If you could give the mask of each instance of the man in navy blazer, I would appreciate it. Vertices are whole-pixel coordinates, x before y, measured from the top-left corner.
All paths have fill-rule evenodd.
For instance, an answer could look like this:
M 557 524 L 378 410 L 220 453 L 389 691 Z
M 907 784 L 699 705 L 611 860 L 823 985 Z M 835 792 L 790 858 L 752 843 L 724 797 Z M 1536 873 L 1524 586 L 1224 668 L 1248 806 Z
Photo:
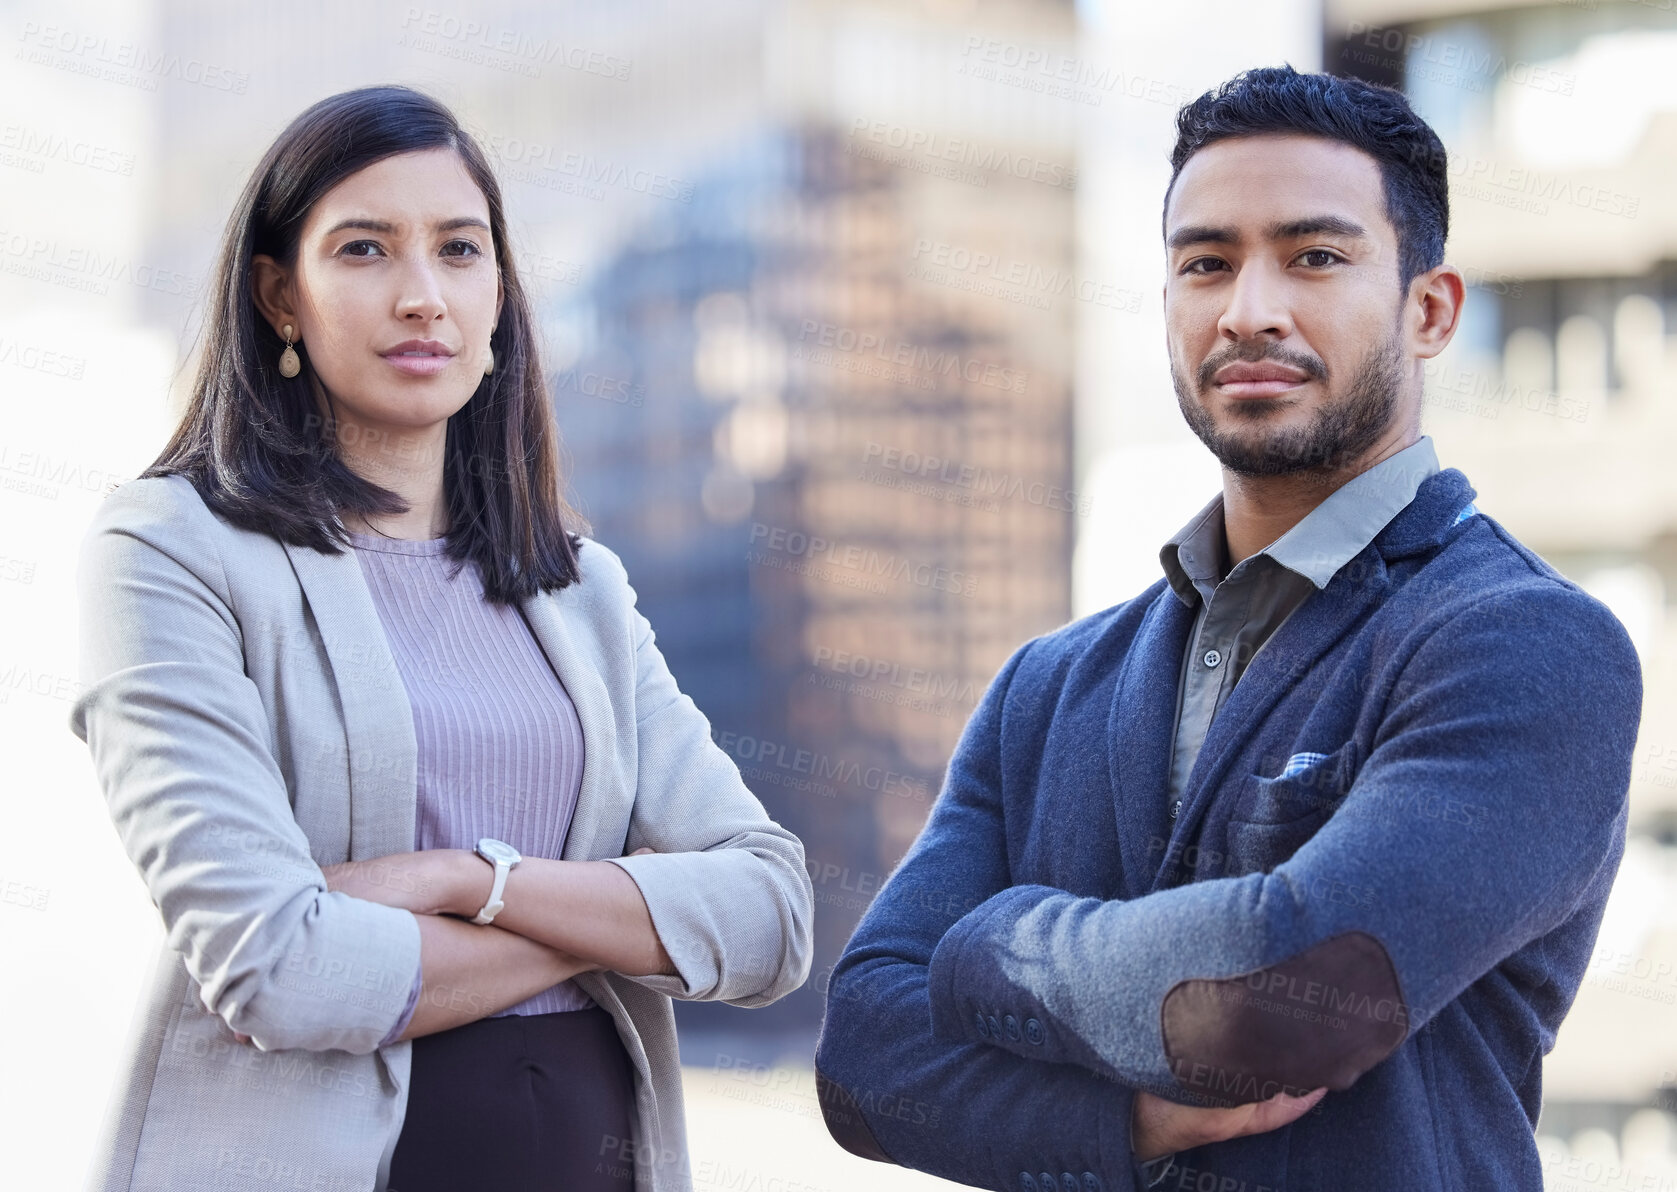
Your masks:
M 850 1151 L 981 1187 L 1029 1192 L 1542 1189 L 1535 1135 L 1544 1055 L 1582 980 L 1624 844 L 1629 777 L 1643 694 L 1639 659 L 1615 616 L 1475 507 L 1467 477 L 1439 466 L 1419 425 L 1423 365 L 1452 339 L 1465 295 L 1460 273 L 1442 262 L 1448 215 L 1445 149 L 1397 91 L 1276 67 L 1246 72 L 1181 109 L 1164 211 L 1166 343 L 1182 414 L 1223 466 L 1223 491 L 1162 548 L 1162 578 L 1134 598 L 1026 643 L 1000 669 L 963 733 L 926 827 L 862 919 L 830 979 L 816 1077 L 829 1131 Z

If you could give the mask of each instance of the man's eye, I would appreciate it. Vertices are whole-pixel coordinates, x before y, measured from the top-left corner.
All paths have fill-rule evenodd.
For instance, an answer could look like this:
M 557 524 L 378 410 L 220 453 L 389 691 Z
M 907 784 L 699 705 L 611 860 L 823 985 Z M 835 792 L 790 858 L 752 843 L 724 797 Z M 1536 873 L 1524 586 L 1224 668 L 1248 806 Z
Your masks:
M 1308 251 L 1301 255 L 1301 260 L 1316 267 L 1322 267 L 1336 262 L 1341 259 L 1337 254 L 1327 250 L 1318 249 Z
M 1203 269 L 1199 266 L 1221 267 L 1223 263 L 1219 258 L 1197 258 L 1186 263 L 1182 268 L 1181 272 L 1185 274 L 1205 274 L 1213 269 Z

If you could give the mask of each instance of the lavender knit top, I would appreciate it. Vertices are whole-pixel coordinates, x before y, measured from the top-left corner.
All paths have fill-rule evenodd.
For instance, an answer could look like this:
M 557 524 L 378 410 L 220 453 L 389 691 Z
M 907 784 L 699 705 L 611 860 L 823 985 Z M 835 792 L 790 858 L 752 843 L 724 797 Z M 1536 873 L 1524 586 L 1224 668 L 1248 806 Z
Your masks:
M 569 697 L 519 609 L 486 602 L 475 564 L 459 563 L 445 555 L 446 539 L 408 540 L 352 532 L 348 535 L 364 574 L 412 708 L 417 749 L 417 809 L 413 850 L 474 847 L 482 836 L 502 839 L 527 857 L 560 858 L 577 801 L 584 758 L 581 726 Z M 571 981 L 564 981 L 492 1016 L 583 1010 L 595 1003 Z M 390 1044 L 405 1030 L 417 1005 L 422 981 L 416 979 L 402 1016 L 380 1045 Z

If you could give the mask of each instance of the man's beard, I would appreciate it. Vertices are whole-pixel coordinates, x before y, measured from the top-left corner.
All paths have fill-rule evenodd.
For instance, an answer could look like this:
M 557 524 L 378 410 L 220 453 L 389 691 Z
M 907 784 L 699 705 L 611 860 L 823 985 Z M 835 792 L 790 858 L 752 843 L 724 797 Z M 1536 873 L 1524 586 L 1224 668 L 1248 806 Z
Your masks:
M 1344 395 L 1331 395 L 1305 427 L 1290 426 L 1254 437 L 1232 431 L 1219 431 L 1207 409 L 1191 395 L 1173 360 L 1170 372 L 1181 412 L 1191 429 L 1227 470 L 1240 475 L 1263 476 L 1315 471 L 1330 472 L 1351 464 L 1379 441 L 1389 428 L 1398 402 L 1403 375 L 1403 354 L 1396 328 L 1384 341 L 1370 350 Z M 1233 359 L 1249 362 L 1268 358 L 1308 369 L 1313 379 L 1322 379 L 1321 362 L 1270 351 L 1254 356 L 1243 350 L 1238 354 L 1208 361 L 1201 371 L 1207 387 L 1214 372 Z M 1256 426 L 1277 415 L 1270 399 L 1242 399 L 1231 404 L 1231 417 Z

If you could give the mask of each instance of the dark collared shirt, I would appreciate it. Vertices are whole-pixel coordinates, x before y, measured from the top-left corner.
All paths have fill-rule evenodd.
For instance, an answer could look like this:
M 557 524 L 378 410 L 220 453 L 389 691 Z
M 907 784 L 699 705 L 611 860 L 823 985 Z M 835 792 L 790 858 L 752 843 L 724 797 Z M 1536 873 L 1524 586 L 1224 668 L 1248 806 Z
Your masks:
M 1422 481 L 1440 470 L 1431 438 L 1426 436 L 1342 484 L 1286 533 L 1260 551 L 1229 568 L 1221 492 L 1160 549 L 1160 561 L 1170 585 L 1184 604 L 1199 609 L 1179 674 L 1176 729 L 1167 795 L 1173 819 L 1179 810 L 1182 793 L 1212 721 L 1255 656 L 1285 620 L 1315 591 L 1323 587 L 1411 501 Z

